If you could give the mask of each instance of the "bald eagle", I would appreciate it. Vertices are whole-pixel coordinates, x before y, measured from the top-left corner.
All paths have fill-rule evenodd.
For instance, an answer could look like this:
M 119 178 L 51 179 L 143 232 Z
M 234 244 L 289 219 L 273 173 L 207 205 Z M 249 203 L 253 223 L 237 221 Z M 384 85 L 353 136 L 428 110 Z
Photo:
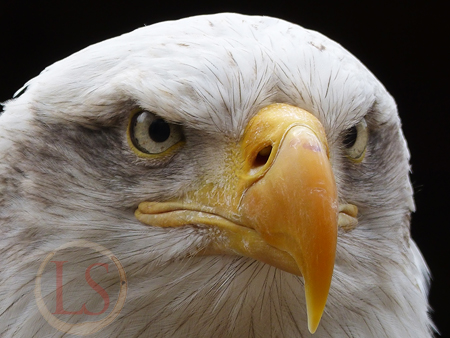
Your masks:
M 216 14 L 154 24 L 89 47 L 54 64 L 26 84 L 20 94 L 5 103 L 0 123 L 0 333 L 2 337 L 61 337 L 74 332 L 59 328 L 41 312 L 42 301 L 69 328 L 86 322 L 86 314 L 99 314 L 118 292 L 117 274 L 99 268 L 86 289 L 87 273 L 76 273 L 74 265 L 99 260 L 99 250 L 69 248 L 68 243 L 91 242 L 113 253 L 126 275 L 127 299 L 112 321 L 92 333 L 92 337 L 311 337 L 397 337 L 430 337 L 434 334 L 427 303 L 429 276 L 423 257 L 410 236 L 410 213 L 415 210 L 409 178 L 409 155 L 394 100 L 375 76 L 344 48 L 320 34 L 279 19 L 235 14 Z M 40 270 L 47 256 L 56 250 L 65 254 Z

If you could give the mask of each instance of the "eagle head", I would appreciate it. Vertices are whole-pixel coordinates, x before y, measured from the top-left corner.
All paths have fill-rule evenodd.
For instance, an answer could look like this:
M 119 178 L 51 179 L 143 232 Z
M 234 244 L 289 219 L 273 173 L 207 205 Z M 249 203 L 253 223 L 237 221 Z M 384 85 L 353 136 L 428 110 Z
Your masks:
M 26 84 L 21 93 L 6 103 L 0 119 L 0 245 L 0 331 L 4 337 L 64 336 L 67 332 L 47 321 L 35 297 L 37 272 L 48 254 L 74 241 L 89 241 L 109 250 L 119 260 L 127 279 L 126 300 L 114 320 L 93 335 L 101 337 L 308 337 L 315 332 L 315 337 L 431 337 L 432 325 L 427 313 L 428 272 L 422 256 L 410 236 L 410 214 L 414 209 L 409 176 L 409 155 L 394 100 L 379 81 L 358 60 L 338 44 L 320 34 L 276 18 L 217 13 L 151 25 L 89 47 L 54 64 Z M 65 251 L 65 276 L 59 281 L 65 308 L 78 309 L 80 299 L 86 308 L 103 307 L 106 298 L 83 291 L 67 294 L 69 287 L 84 282 L 85 274 L 74 273 L 70 265 L 97 260 L 91 249 Z M 95 278 L 97 286 L 111 295 L 117 291 L 116 275 L 100 272 Z M 58 301 L 58 291 L 39 282 L 39 294 L 48 306 Z M 40 280 L 55 280 L 55 268 L 38 273 Z M 71 328 L 86 319 L 71 312 Z

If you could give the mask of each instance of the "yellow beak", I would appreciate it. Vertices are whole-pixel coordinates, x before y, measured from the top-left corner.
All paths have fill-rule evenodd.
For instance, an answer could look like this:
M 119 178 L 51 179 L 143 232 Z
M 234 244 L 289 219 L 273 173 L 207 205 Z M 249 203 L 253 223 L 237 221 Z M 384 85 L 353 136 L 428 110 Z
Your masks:
M 163 202 L 142 202 L 136 212 L 136 217 L 145 224 L 164 227 L 200 224 L 215 227 L 219 232 L 202 254 L 236 254 L 254 258 L 284 270 L 304 277 L 309 329 L 312 333 L 316 331 L 325 306 L 332 278 L 337 240 L 337 232 L 339 209 L 333 172 L 331 168 L 325 132 L 320 122 L 311 114 L 299 108 L 284 104 L 273 104 L 261 110 L 249 123 L 239 144 L 230 147 L 229 166 L 214 179 L 195 189 L 180 200 Z

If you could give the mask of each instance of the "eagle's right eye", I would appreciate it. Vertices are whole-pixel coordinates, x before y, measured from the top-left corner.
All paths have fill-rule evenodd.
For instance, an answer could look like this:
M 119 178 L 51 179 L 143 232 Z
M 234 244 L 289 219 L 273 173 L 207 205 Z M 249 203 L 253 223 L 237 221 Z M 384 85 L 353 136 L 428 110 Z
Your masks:
M 139 155 L 144 154 L 156 155 L 161 154 L 169 150 L 176 145 L 183 141 L 183 132 L 180 125 L 169 123 L 151 112 L 143 110 L 136 113 L 131 117 L 128 129 L 129 140 Z

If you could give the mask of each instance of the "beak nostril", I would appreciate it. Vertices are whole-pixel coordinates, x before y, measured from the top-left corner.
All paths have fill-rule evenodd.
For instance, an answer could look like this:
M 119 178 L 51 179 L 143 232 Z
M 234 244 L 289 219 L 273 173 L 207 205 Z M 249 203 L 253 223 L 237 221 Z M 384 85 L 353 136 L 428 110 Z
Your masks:
M 256 169 L 258 169 L 266 164 L 270 156 L 272 150 L 272 146 L 271 145 L 265 147 L 259 151 L 253 163 L 252 170 L 253 171 Z

